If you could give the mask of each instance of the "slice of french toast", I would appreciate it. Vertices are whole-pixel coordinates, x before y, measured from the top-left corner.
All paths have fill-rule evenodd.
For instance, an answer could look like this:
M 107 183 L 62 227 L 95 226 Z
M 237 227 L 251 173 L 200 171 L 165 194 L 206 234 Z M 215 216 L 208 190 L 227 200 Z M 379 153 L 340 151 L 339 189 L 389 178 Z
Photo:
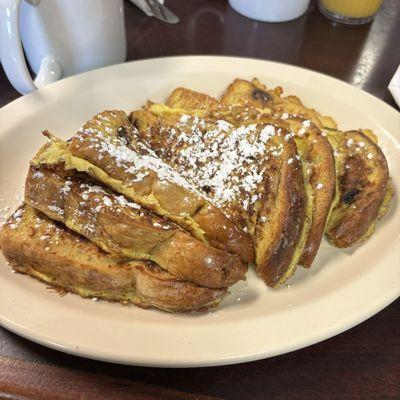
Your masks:
M 86 237 L 105 251 L 126 258 L 152 261 L 178 278 L 211 288 L 227 287 L 244 278 L 248 267 L 239 258 L 225 251 L 213 247 L 195 238 L 174 223 L 168 221 L 145 209 L 136 203 L 130 202 L 123 196 L 97 185 L 94 181 L 83 174 L 67 171 L 61 166 L 51 168 L 30 166 L 25 185 L 25 202 L 39 210 L 51 218 L 63 223 L 72 230 Z
M 308 215 L 310 226 L 303 252 L 298 264 L 310 268 L 318 251 L 327 221 L 335 191 L 335 164 L 331 147 L 323 132 L 311 121 L 293 115 L 293 109 L 286 105 L 291 101 L 298 105 L 303 105 L 297 98 L 291 99 L 281 98 L 281 89 L 269 90 L 257 80 L 249 81 L 236 79 L 227 89 L 220 100 L 225 104 L 233 106 L 238 104 L 244 106 L 248 109 L 257 109 L 259 114 L 254 117 L 256 121 L 262 121 L 269 112 L 276 117 L 282 117 L 282 113 L 286 113 L 280 120 L 276 120 L 276 124 L 286 126 L 293 134 L 302 163 L 305 187 L 308 201 Z M 310 110 L 303 107 L 307 115 L 319 124 L 329 119 L 323 117 L 314 110 Z M 268 106 L 270 110 L 265 111 Z
M 36 165 L 64 162 L 65 168 L 85 172 L 98 181 L 155 213 L 171 220 L 191 232 L 193 236 L 214 246 L 236 255 L 246 262 L 253 261 L 254 254 L 250 238 L 219 210 L 203 197 L 197 189 L 158 157 L 141 139 L 123 111 L 105 111 L 84 124 L 82 128 L 66 143 L 58 140 L 52 140 L 31 162 Z
M 319 128 L 325 128 L 336 129 L 337 125 L 332 117 L 322 115 L 315 110 L 304 105 L 298 97 L 291 95 L 284 97 L 282 87 L 277 87 L 274 89 L 269 89 L 257 79 L 255 77 L 251 82 L 241 79 L 236 79 L 229 85 L 221 99 L 222 103 L 229 101 L 230 104 L 241 104 L 242 99 L 246 99 L 246 104 L 253 107 L 263 109 L 264 113 L 269 113 L 277 118 L 283 115 L 300 116 L 307 120 L 311 121 Z
M 299 263 L 302 267 L 310 268 L 318 251 L 328 220 L 335 194 L 336 186 L 335 160 L 331 146 L 321 130 L 309 120 L 304 120 L 298 117 L 290 117 L 285 120 L 289 125 L 294 135 L 295 141 L 302 161 L 304 180 L 306 184 L 306 190 L 308 194 L 310 213 L 309 211 L 310 227 L 304 248 Z
M 373 139 L 375 137 L 368 131 L 352 131 L 342 132 L 334 130 L 325 130 L 328 138 L 334 150 L 336 166 L 337 184 L 337 190 L 334 205 L 326 229 L 326 233 L 331 243 L 338 247 L 348 247 L 353 246 L 369 238 L 375 230 L 376 223 L 387 211 L 394 192 L 390 182 L 388 167 L 386 159 L 382 151 Z
M 227 293 L 227 289 L 214 289 L 206 288 L 178 279 L 153 263 L 138 260 L 130 261 L 104 252 L 88 240 L 68 229 L 63 225 L 51 220 L 38 211 L 25 204 L 14 213 L 0 231 L 0 246 L 4 255 L 15 271 L 29 275 L 49 285 L 62 293 L 69 292 L 75 293 L 85 298 L 95 298 L 127 304 L 131 303 L 144 308 L 155 308 L 170 312 L 182 312 L 196 310 L 205 310 L 215 307 Z
M 256 256 L 256 270 L 269 286 L 276 287 L 283 283 L 294 271 L 303 248 L 308 227 L 306 216 L 306 200 L 300 162 L 294 140 L 285 129 L 269 123 L 244 123 L 245 116 L 250 117 L 244 107 L 226 107 L 206 95 L 195 94 L 188 103 L 180 99 L 178 108 L 171 108 L 166 105 L 148 103 L 145 108 L 132 112 L 130 118 L 142 137 L 161 159 L 180 172 L 182 176 L 203 190 L 204 195 L 220 208 L 227 216 L 248 232 L 254 241 Z M 181 89 L 178 97 L 185 96 Z

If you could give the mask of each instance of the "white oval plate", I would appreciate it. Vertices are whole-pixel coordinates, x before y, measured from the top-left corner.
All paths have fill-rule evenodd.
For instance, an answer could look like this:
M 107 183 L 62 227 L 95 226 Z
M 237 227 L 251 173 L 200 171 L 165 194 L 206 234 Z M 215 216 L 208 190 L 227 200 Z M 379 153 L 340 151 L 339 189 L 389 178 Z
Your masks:
M 45 289 L 45 285 L 25 276 L 14 274 L 4 260 L 0 258 L 0 323 L 6 328 L 34 341 L 59 350 L 91 358 L 129 364 L 155 366 L 204 366 L 237 363 L 269 357 L 304 347 L 328 338 L 352 327 L 378 312 L 400 295 L 400 210 L 396 197 L 389 213 L 379 225 L 376 234 L 364 245 L 344 252 L 323 242 L 312 270 L 299 269 L 288 285 L 276 291 L 269 289 L 250 271 L 247 282 L 234 285 L 231 294 L 215 312 L 195 315 L 173 314 L 118 305 L 100 301 L 96 303 L 71 294 L 62 297 Z M 161 101 L 178 85 L 218 96 L 235 77 L 251 78 L 255 76 L 270 86 L 281 85 L 287 94 L 297 94 L 306 104 L 336 118 L 342 129 L 368 127 L 377 133 L 388 159 L 395 187 L 400 189 L 400 114 L 382 101 L 343 82 L 315 72 L 284 64 L 241 58 L 196 56 L 163 58 L 128 63 L 97 70 L 60 81 L 13 102 L 0 110 L 0 181 L 2 201 L 0 207 L 17 205 L 24 181 L 29 160 L 44 141 L 40 133 L 45 128 L 65 138 L 71 136 L 83 122 L 104 109 L 116 108 L 129 111 L 142 105 L 146 99 Z

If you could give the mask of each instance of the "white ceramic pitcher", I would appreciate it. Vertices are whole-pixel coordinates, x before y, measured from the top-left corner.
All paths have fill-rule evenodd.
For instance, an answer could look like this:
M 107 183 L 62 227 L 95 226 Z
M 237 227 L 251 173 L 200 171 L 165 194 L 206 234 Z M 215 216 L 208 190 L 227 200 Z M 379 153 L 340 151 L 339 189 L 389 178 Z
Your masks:
M 37 88 L 67 76 L 103 66 L 126 61 L 126 41 L 124 21 L 123 0 L 0 0 L 0 56 L 3 67 L 12 85 L 21 93 L 26 94 Z M 37 77 L 33 80 L 30 76 L 25 59 L 23 49 L 30 66 Z

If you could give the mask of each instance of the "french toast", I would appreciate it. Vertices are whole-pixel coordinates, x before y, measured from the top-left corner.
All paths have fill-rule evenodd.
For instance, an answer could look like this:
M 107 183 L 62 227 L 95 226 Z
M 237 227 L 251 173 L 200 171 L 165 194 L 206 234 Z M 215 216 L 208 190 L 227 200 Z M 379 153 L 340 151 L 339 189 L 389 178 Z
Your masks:
M 322 115 L 315 110 L 307 107 L 302 103 L 300 99 L 295 96 L 291 95 L 284 97 L 282 87 L 277 87 L 274 89 L 269 89 L 254 77 L 251 82 L 241 79 L 235 79 L 233 83 L 229 85 L 221 99 L 223 103 L 229 101 L 230 104 L 242 104 L 243 99 L 246 99 L 246 105 L 261 109 L 265 113 L 269 113 L 273 116 L 278 117 L 289 115 L 294 116 L 300 116 L 307 120 L 311 121 L 319 128 L 337 129 L 337 125 L 332 117 Z
M 331 243 L 338 247 L 348 247 L 353 246 L 369 238 L 374 231 L 377 222 L 386 212 L 393 194 L 393 190 L 390 181 L 387 161 L 382 151 L 372 138 L 370 132 L 354 131 L 341 132 L 334 130 L 324 130 L 334 150 L 336 164 L 337 186 L 336 198 L 326 229 L 326 233 Z
M 327 223 L 335 194 L 336 186 L 336 181 L 335 162 L 331 146 L 319 128 L 310 121 L 295 117 L 288 117 L 286 121 L 294 135 L 295 140 L 302 162 L 304 179 L 307 184 L 306 188 L 308 195 L 310 211 L 310 225 L 304 249 L 298 264 L 304 267 L 310 268 L 318 251 Z
M 67 143 L 54 139 L 31 162 L 36 165 L 64 162 L 65 168 L 85 172 L 103 184 L 124 195 L 131 200 L 161 216 L 168 218 L 190 232 L 197 238 L 206 242 L 215 247 L 226 250 L 238 256 L 247 263 L 253 261 L 254 253 L 250 238 L 212 204 L 190 183 L 165 163 L 161 161 L 147 145 L 143 142 L 123 111 L 107 111 L 97 115 L 85 124 Z
M 130 117 L 142 138 L 155 152 L 164 161 L 180 172 L 182 176 L 203 190 L 205 196 L 241 227 L 248 232 L 253 239 L 255 248 L 257 272 L 269 286 L 276 287 L 283 283 L 294 271 L 303 248 L 308 227 L 306 215 L 306 199 L 301 168 L 294 140 L 285 129 L 269 123 L 245 123 L 243 115 L 247 115 L 247 111 L 238 106 L 233 113 L 232 107 L 225 107 L 221 104 L 210 101 L 211 106 L 201 103 L 210 99 L 207 95 L 198 94 L 192 97 L 192 103 L 179 104 L 184 107 L 171 108 L 166 105 L 148 103 L 146 107 L 132 112 Z
M 220 106 L 220 102 L 216 99 L 206 94 L 195 91 L 182 87 L 178 87 L 171 92 L 168 97 L 166 103 L 167 106 L 178 111 L 180 108 L 182 115 L 188 110 L 204 110 L 208 111 L 212 109 L 218 108 Z
M 333 119 L 307 107 L 296 96 L 284 96 L 281 88 L 270 89 L 257 80 L 236 79 L 219 99 L 184 88 L 177 88 L 169 96 L 165 104 L 148 101 L 141 109 L 132 111 L 130 115 L 118 110 L 104 111 L 87 122 L 66 142 L 45 131 L 50 140 L 32 159 L 25 186 L 25 202 L 0 230 L 0 246 L 15 270 L 44 281 L 61 292 L 69 291 L 81 295 L 169 311 L 205 310 L 216 306 L 227 293 L 229 286 L 245 278 L 248 263 L 254 262 L 257 273 L 269 287 L 277 288 L 291 276 L 298 265 L 310 268 L 317 253 L 324 231 L 332 245 L 346 248 L 360 243 L 373 233 L 376 223 L 387 211 L 393 193 L 386 160 L 372 132 L 365 130 L 341 132 Z
M 227 289 L 212 289 L 203 287 L 178 279 L 153 263 L 139 260 L 129 261 L 104 252 L 91 242 L 60 224 L 51 220 L 25 203 L 9 219 L 0 232 L 0 246 L 4 255 L 15 271 L 29 275 L 63 292 L 73 292 L 85 298 L 95 298 L 127 304 L 131 303 L 144 308 L 155 308 L 171 312 L 182 312 L 196 310 L 204 310 L 215 307 L 227 293 Z
M 244 278 L 248 267 L 239 258 L 229 253 L 211 246 L 195 238 L 177 225 L 154 214 L 135 203 L 127 201 L 125 197 L 99 186 L 85 175 L 66 170 L 61 165 L 50 168 L 30 166 L 25 185 L 25 202 L 54 220 L 60 221 L 72 230 L 84 236 L 105 251 L 126 258 L 152 261 L 178 278 L 211 288 L 227 287 Z
M 293 115 L 312 121 L 321 130 L 321 134 L 325 136 L 333 151 L 336 171 L 336 194 L 332 201 L 331 209 L 325 231 L 331 243 L 338 247 L 349 247 L 361 242 L 371 236 L 378 220 L 384 215 L 388 208 L 393 192 L 389 179 L 387 163 L 383 153 L 377 144 L 374 135 L 369 131 L 354 131 L 342 132 L 338 131 L 334 120 L 330 117 L 322 116 L 314 110 L 305 107 L 300 100 L 293 96 L 282 98 L 282 89 L 269 90 L 255 78 L 250 82 L 243 80 L 235 80 L 228 88 L 222 97 L 222 101 L 228 103 L 239 102 L 241 98 L 245 98 L 248 106 L 258 107 L 264 113 L 269 110 L 275 115 L 290 123 L 293 119 Z M 322 165 L 322 173 L 328 170 L 328 151 L 323 152 L 321 147 L 320 157 L 325 154 L 325 159 Z M 327 189 L 331 189 L 327 184 L 329 180 L 322 181 L 320 177 L 319 182 L 324 185 L 317 193 L 321 194 Z M 265 92 L 265 100 L 261 93 Z M 321 204 L 326 204 L 323 198 Z M 327 192 L 324 197 L 328 199 Z M 361 146 L 356 145 L 361 142 Z
M 251 82 L 237 79 L 229 85 L 221 100 L 225 105 L 240 105 L 258 110 L 259 114 L 255 118 L 256 122 L 265 119 L 265 107 L 271 107 L 271 112 L 275 117 L 282 116 L 284 111 L 287 115 L 275 122 L 282 127 L 283 123 L 293 134 L 301 160 L 303 168 L 304 181 L 308 200 L 310 227 L 302 255 L 299 261 L 300 265 L 309 268 L 317 253 L 327 221 L 335 191 L 335 163 L 331 147 L 323 132 L 311 121 L 292 115 L 292 109 L 287 107 L 289 100 L 280 96 L 280 88 L 270 91 L 255 79 Z M 307 109 L 305 113 L 319 123 L 329 120 L 312 110 Z M 295 98 L 291 100 L 297 104 L 302 103 Z M 279 113 L 277 116 L 277 108 L 279 104 Z M 265 96 L 261 95 L 265 89 Z M 184 98 L 183 92 L 180 97 Z

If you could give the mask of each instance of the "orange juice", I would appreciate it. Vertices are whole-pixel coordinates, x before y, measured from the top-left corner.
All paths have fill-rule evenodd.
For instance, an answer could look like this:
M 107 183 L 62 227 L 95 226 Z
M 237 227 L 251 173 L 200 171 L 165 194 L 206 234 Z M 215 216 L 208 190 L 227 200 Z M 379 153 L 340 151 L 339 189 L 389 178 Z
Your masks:
M 368 18 L 372 16 L 377 12 L 383 1 L 384 0 L 320 0 L 320 4 L 324 7 L 326 11 L 337 15 L 355 19 L 359 18 L 361 19 Z

